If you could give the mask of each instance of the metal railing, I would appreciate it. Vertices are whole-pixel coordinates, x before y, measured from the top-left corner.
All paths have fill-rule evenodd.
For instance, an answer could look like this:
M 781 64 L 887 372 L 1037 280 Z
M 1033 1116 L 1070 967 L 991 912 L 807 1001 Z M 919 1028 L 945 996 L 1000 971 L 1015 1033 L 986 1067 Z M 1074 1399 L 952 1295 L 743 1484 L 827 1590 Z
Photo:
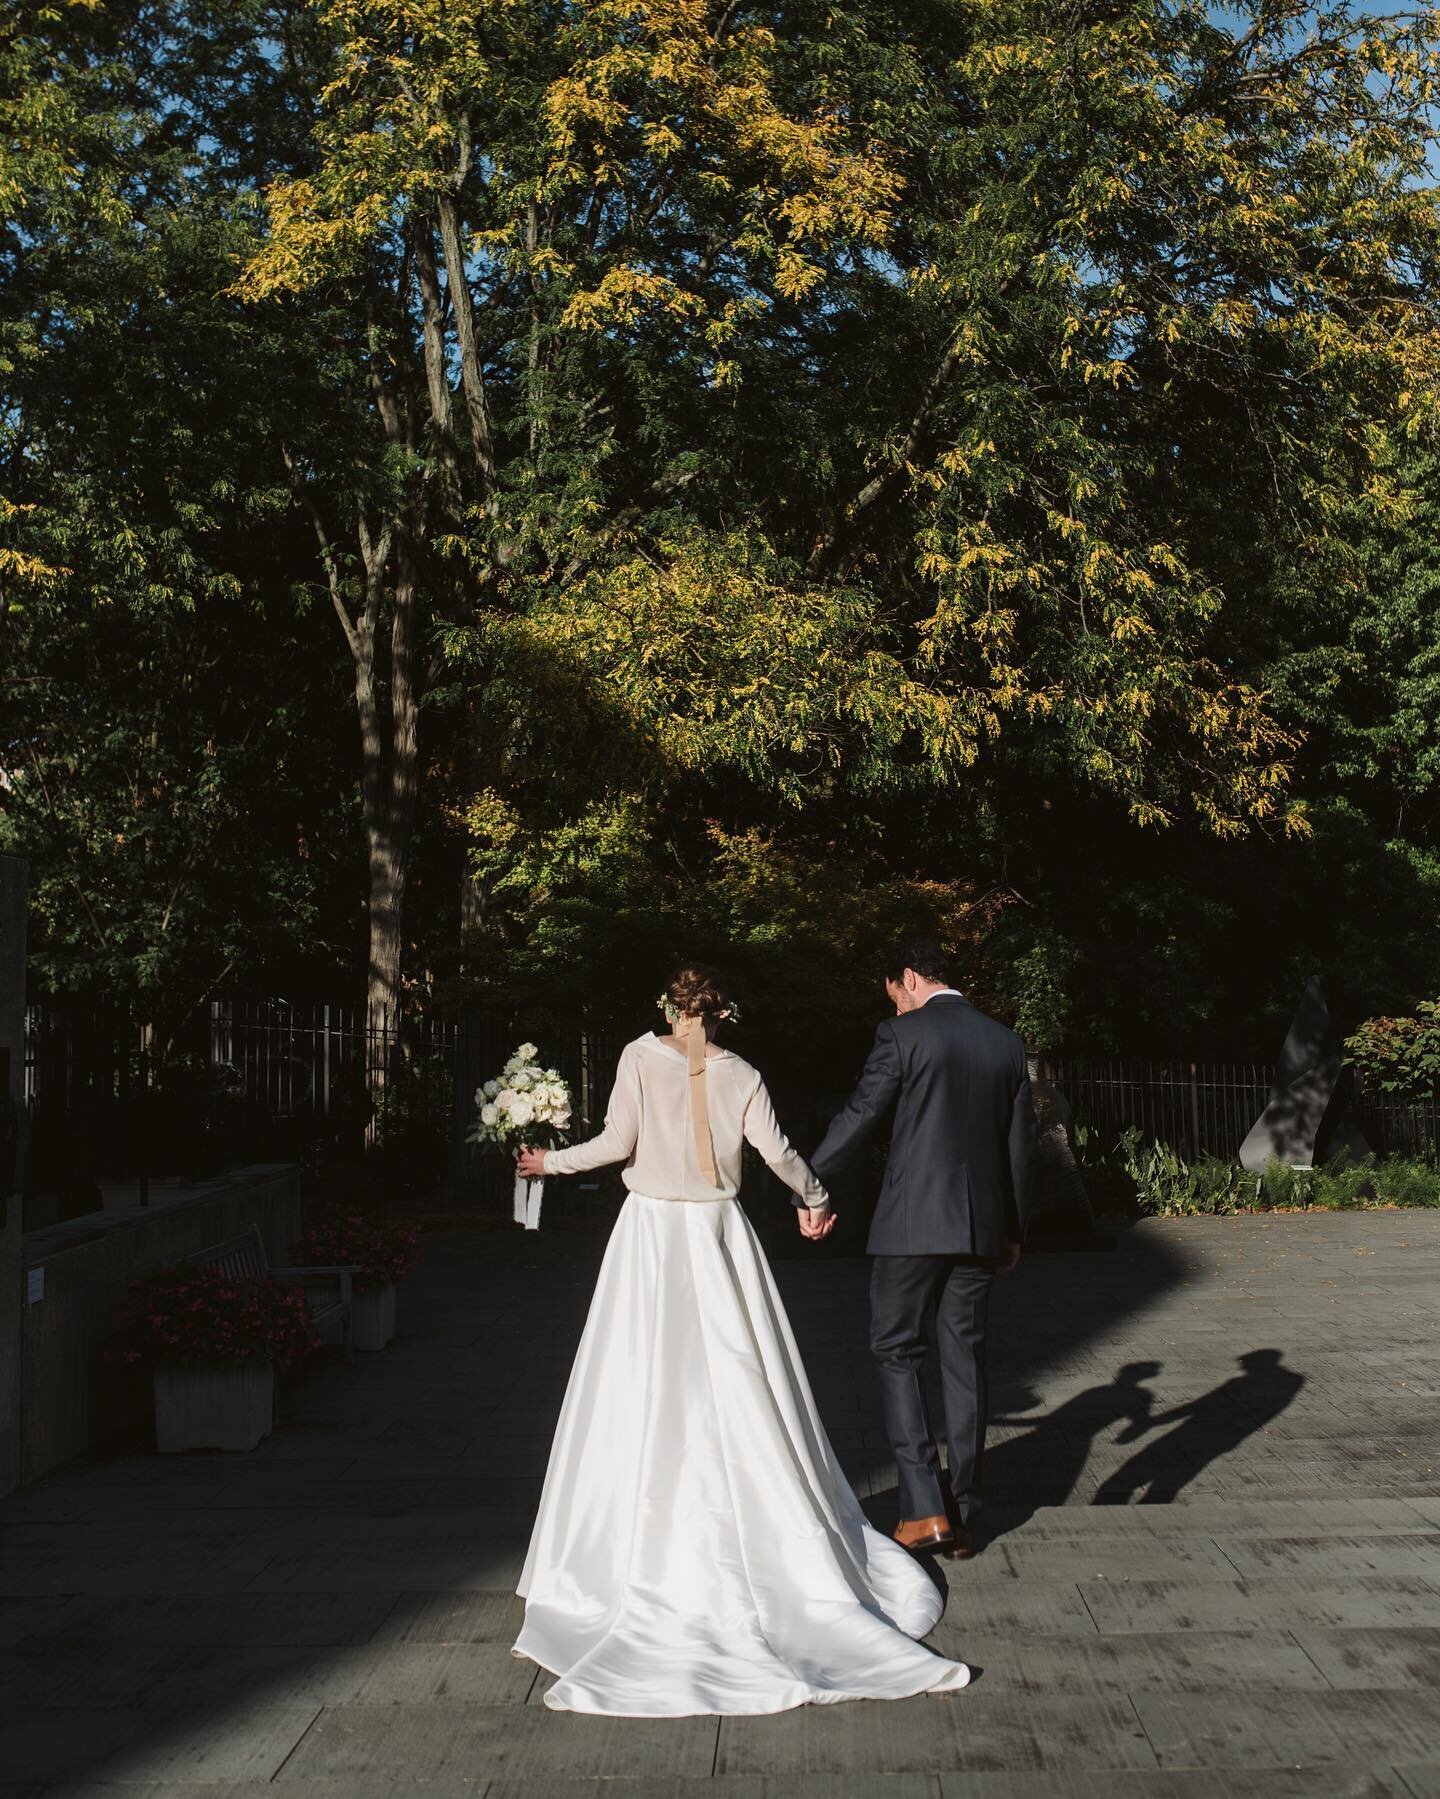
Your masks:
M 214 1001 L 160 1059 L 143 1027 L 79 1006 L 33 1005 L 27 1009 L 24 1093 L 30 1123 L 27 1185 L 45 1190 L 158 1174 L 202 1172 L 240 1160 L 297 1159 L 314 1165 L 379 1157 L 413 1182 L 447 1187 L 456 1198 L 487 1184 L 492 1161 L 466 1141 L 477 1088 L 500 1068 L 521 1037 L 509 1020 L 490 1010 L 458 1015 L 393 1014 L 356 1007 L 227 997 Z M 540 1053 L 570 1081 L 582 1132 L 603 1112 L 619 1046 L 613 1031 L 581 1026 L 544 1034 Z
M 275 999 L 223 998 L 198 1015 L 160 1059 L 144 1027 L 89 1007 L 33 1005 L 27 1011 L 24 1089 L 30 1120 L 30 1180 L 54 1191 L 60 1184 L 147 1173 L 194 1172 L 240 1160 L 301 1159 L 316 1165 L 377 1157 L 412 1180 L 446 1188 L 457 1199 L 497 1185 L 499 1163 L 466 1142 L 477 1087 L 499 1069 L 522 1035 L 512 1020 L 492 1010 L 398 1016 L 331 1004 L 295 1004 Z M 1195 1156 L 1233 1157 L 1270 1097 L 1271 1069 L 1257 1062 L 1066 1055 L 1044 1064 L 1077 1116 L 1106 1147 L 1128 1128 Z M 600 1123 L 624 1032 L 604 1023 L 528 1032 L 571 1083 L 581 1133 Z M 1440 1093 L 1416 1101 L 1368 1091 L 1355 1082 L 1351 1112 L 1374 1150 L 1435 1158 L 1440 1134 Z
M 1066 1056 L 1054 1061 L 1054 1079 L 1079 1119 L 1108 1141 L 1130 1128 L 1138 1129 L 1145 1139 L 1168 1143 L 1191 1159 L 1203 1155 L 1234 1156 L 1246 1134 L 1267 1105 L 1272 1071 L 1255 1063 L 1136 1058 L 1088 1059 Z
M 1167 1143 L 1189 1159 L 1205 1156 L 1234 1159 L 1244 1139 L 1271 1099 L 1272 1070 L 1261 1063 L 1123 1057 L 1090 1059 L 1065 1055 L 1047 1063 L 1051 1078 L 1068 1099 L 1076 1117 L 1108 1145 L 1127 1129 L 1136 1128 L 1145 1140 Z M 1440 1090 L 1415 1100 L 1370 1090 L 1352 1070 L 1345 1070 L 1337 1101 L 1375 1153 L 1417 1156 L 1436 1162 L 1440 1135 Z

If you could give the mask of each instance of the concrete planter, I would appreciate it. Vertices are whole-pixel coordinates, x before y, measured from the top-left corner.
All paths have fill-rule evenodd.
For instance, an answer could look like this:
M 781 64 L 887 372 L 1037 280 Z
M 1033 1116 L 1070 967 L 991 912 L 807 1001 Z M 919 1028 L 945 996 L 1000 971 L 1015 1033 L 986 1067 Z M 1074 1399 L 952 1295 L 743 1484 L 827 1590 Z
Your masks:
M 155 1368 L 153 1378 L 157 1451 L 174 1454 L 193 1449 L 252 1450 L 274 1427 L 274 1370 L 270 1364 L 226 1369 Z
M 384 1349 L 396 1335 L 396 1285 L 391 1283 L 377 1291 L 356 1292 L 352 1302 L 352 1346 L 358 1352 L 375 1352 Z

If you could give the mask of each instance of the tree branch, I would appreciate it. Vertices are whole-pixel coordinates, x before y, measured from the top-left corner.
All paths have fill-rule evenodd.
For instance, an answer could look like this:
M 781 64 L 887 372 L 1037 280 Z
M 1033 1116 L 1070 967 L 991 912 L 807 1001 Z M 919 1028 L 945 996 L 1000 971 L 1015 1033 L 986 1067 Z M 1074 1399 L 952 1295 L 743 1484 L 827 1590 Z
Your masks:
M 353 658 L 358 659 L 362 650 L 355 628 L 344 600 L 335 553 L 319 509 L 302 483 L 292 454 L 287 446 L 282 446 L 281 453 L 289 474 L 292 491 L 310 519 L 326 574 L 332 606 Z

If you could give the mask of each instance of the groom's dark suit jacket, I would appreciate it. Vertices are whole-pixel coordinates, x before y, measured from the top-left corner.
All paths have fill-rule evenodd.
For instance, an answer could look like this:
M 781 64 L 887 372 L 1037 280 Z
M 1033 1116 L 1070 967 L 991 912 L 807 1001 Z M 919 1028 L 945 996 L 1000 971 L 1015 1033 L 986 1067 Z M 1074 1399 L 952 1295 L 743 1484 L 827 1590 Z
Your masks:
M 857 1088 L 832 1123 L 810 1163 L 823 1183 L 852 1158 L 894 1103 L 895 1117 L 885 1175 L 867 1245 L 871 1255 L 1003 1255 L 1005 1239 L 1022 1240 L 1030 1213 L 1036 1130 L 1025 1050 L 1021 1038 L 958 995 L 940 993 L 919 1008 L 881 1023 Z

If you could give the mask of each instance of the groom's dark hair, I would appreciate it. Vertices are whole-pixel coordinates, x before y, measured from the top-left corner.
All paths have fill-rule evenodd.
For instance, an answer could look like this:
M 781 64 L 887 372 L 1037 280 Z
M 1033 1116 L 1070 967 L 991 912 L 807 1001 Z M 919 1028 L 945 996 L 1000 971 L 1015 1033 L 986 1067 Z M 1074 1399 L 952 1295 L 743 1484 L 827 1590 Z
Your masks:
M 947 986 L 951 980 L 949 959 L 939 943 L 930 939 L 914 938 L 900 941 L 894 948 L 884 966 L 884 976 L 888 982 L 898 985 L 902 982 L 905 969 L 909 968 L 924 979 Z

